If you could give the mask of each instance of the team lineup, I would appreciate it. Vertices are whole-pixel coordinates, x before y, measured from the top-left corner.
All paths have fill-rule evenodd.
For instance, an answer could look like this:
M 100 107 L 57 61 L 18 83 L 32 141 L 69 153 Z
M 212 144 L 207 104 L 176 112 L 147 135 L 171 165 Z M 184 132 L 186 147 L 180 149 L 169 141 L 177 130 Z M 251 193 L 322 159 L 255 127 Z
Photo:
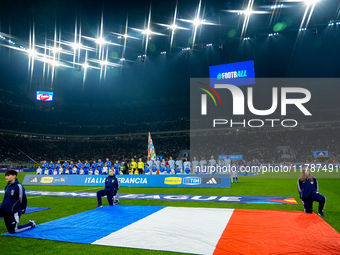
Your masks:
M 113 169 L 116 175 L 123 174 L 179 174 L 183 173 L 187 174 L 194 173 L 214 173 L 218 169 L 222 169 L 218 172 L 235 172 L 239 167 L 227 157 L 227 158 L 216 161 L 212 155 L 211 158 L 208 162 L 203 158 L 199 162 L 195 156 L 192 162 L 187 159 L 187 158 L 183 160 L 179 158 L 175 161 L 171 156 L 169 159 L 162 159 L 158 158 L 155 160 L 149 160 L 144 163 L 140 157 L 137 163 L 133 157 L 130 161 L 126 159 L 120 162 L 117 159 L 114 164 L 106 157 L 106 162 L 102 162 L 102 160 L 98 158 L 98 162 L 94 160 L 91 164 L 86 159 L 84 164 L 79 160 L 76 164 L 72 161 L 65 161 L 61 165 L 60 159 L 55 165 L 52 160 L 49 164 L 45 160 L 42 166 L 37 168 L 37 174 L 52 175 L 71 174 L 69 175 L 75 174 L 96 175 L 107 174 L 110 169 Z M 258 161 L 254 161 L 253 165 L 258 166 L 260 165 Z

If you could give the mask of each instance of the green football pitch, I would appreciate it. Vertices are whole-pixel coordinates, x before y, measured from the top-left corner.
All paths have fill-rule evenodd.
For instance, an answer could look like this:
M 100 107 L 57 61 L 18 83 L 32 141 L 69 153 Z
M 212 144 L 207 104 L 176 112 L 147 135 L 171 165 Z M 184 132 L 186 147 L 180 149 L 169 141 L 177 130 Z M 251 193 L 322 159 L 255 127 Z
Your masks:
M 120 204 L 135 205 L 169 206 L 190 207 L 229 208 L 246 209 L 277 210 L 285 210 L 302 211 L 303 207 L 298 195 L 297 184 L 298 173 L 282 174 L 272 174 L 249 176 L 239 176 L 239 184 L 232 184 L 230 188 L 141 188 L 121 187 L 119 192 L 124 193 L 163 194 L 232 195 L 255 196 L 277 196 L 294 197 L 299 204 L 293 205 L 256 204 L 201 202 L 165 201 L 129 200 L 120 199 Z M 0 252 L 2 255 L 9 254 L 97 254 L 174 254 L 171 252 L 166 252 L 135 249 L 84 244 L 62 242 L 29 238 L 23 238 L 7 236 L 0 236 Z M 29 219 L 33 219 L 38 224 L 50 221 L 72 215 L 96 208 L 97 202 L 95 198 L 56 197 L 33 196 L 28 196 L 28 206 L 41 207 L 50 207 L 50 209 L 21 216 L 21 224 L 27 223 Z M 326 174 L 321 172 L 312 174 L 317 178 L 319 185 L 319 192 L 327 197 L 325 212 L 327 217 L 323 219 L 330 224 L 336 231 L 340 232 L 340 188 L 340 173 Z M 38 186 L 26 185 L 25 190 L 67 191 L 94 192 L 103 188 L 102 187 L 66 186 Z M 0 233 L 7 232 L 4 222 L 0 219 Z M 0 180 L 0 187 L 5 187 L 6 183 L 3 175 Z M 19 173 L 18 180 L 22 183 L 25 173 Z M 314 212 L 317 212 L 317 203 L 314 203 Z M 103 199 L 103 206 L 107 205 L 107 200 Z M 150 237 L 136 236 L 136 238 L 152 238 Z M 4 195 L 0 195 L 1 201 Z

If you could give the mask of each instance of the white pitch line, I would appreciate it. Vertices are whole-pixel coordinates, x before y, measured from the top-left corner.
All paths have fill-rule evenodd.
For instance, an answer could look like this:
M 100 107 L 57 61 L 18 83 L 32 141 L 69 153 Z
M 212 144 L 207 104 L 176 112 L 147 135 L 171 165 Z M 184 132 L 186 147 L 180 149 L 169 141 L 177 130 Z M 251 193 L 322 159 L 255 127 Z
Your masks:
M 74 191 L 64 191 L 67 192 L 78 192 L 85 191 L 89 190 L 98 189 L 98 187 L 94 187 L 86 189 L 85 189 Z M 43 196 L 36 196 L 34 197 L 27 197 L 31 199 L 33 198 L 42 197 L 45 197 Z
M 93 187 L 95 188 L 90 188 L 81 190 L 75 191 L 74 192 L 86 191 L 87 190 L 99 189 L 101 187 Z

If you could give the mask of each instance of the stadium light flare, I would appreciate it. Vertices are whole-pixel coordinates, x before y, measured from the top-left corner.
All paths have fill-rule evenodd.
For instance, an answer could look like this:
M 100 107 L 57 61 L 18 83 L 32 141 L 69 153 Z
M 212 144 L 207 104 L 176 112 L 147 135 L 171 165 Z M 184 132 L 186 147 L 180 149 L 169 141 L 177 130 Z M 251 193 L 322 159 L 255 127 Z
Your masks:
M 53 66 L 59 66 L 59 62 L 55 60 L 50 60 L 49 63 Z
M 76 50 L 80 49 L 82 46 L 82 44 L 78 43 L 73 43 L 72 46 L 73 49 Z
M 175 30 L 179 27 L 175 24 L 172 25 L 168 26 L 168 29 Z
M 304 0 L 305 4 L 309 6 L 310 5 L 314 5 L 321 0 Z
M 103 67 L 103 65 L 108 65 L 108 61 L 107 60 L 104 60 L 100 61 L 100 63 Z
M 125 58 L 121 58 L 120 61 L 125 61 Z
M 204 23 L 205 20 L 203 19 L 195 18 L 192 22 L 195 27 L 196 27 Z
M 251 16 L 249 15 L 253 14 L 253 10 L 249 8 L 243 11 L 243 13 L 247 16 Z
M 147 35 L 147 36 L 153 33 L 152 32 L 150 29 L 146 29 L 142 31 L 142 34 Z
M 34 57 L 37 56 L 37 52 L 33 49 L 28 49 L 27 51 L 30 57 Z
M 281 8 L 285 5 L 282 3 L 280 4 L 276 4 L 272 6 L 271 7 L 272 10 L 279 9 L 277 8 Z
M 242 39 L 245 40 L 243 41 L 250 40 L 250 37 L 246 37 Z
M 104 45 L 106 42 L 104 38 L 103 37 L 99 37 L 95 40 L 95 44 L 96 43 L 100 45 Z
M 58 53 L 62 51 L 62 48 L 60 47 L 56 47 L 52 48 L 52 50 L 54 53 Z
M 330 22 L 328 24 L 329 27 L 336 25 L 340 25 L 340 21 L 334 20 L 330 20 Z

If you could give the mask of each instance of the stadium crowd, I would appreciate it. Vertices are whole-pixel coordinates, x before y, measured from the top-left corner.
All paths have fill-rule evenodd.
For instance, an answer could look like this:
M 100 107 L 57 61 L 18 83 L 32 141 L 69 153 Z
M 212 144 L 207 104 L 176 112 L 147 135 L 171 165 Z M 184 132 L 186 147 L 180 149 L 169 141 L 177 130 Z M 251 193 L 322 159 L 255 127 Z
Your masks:
M 179 154 L 181 150 L 188 150 L 191 146 L 191 159 L 195 156 L 200 159 L 202 158 L 209 159 L 212 154 L 216 158 L 220 155 L 243 155 L 243 159 L 249 162 L 257 160 L 261 163 L 278 163 L 283 161 L 300 162 L 312 162 L 315 160 L 313 156 L 313 151 L 328 151 L 329 155 L 328 162 L 339 162 L 340 156 L 338 128 L 330 127 L 319 129 L 300 129 L 284 131 L 280 130 L 272 131 L 258 131 L 242 130 L 221 134 L 195 136 L 190 138 L 189 133 L 158 135 L 153 136 L 156 153 L 164 158 L 175 157 L 183 157 Z M 9 161 L 20 163 L 27 162 L 41 162 L 45 160 L 56 162 L 59 160 L 70 160 L 77 161 L 80 159 L 84 163 L 86 158 L 90 163 L 95 159 L 106 157 L 116 160 L 122 161 L 125 159 L 140 158 L 146 163 L 147 147 L 146 136 L 129 136 L 92 138 L 48 137 L 42 138 L 23 135 L 1 134 L 0 139 L 0 157 L 2 162 Z M 282 152 L 276 149 L 279 146 L 288 146 L 294 153 L 294 157 L 286 159 L 281 158 Z

